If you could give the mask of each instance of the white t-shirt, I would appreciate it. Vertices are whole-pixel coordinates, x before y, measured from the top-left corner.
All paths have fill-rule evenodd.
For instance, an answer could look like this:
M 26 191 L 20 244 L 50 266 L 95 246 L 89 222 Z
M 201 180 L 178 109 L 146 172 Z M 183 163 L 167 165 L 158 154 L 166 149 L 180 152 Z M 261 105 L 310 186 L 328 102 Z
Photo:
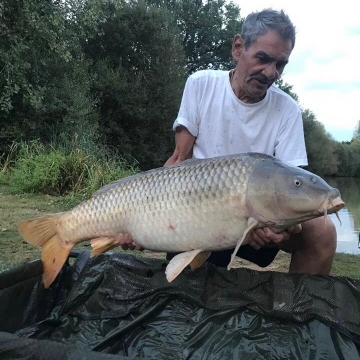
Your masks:
M 203 70 L 192 74 L 187 80 L 178 116 L 173 125 L 174 130 L 180 125 L 186 127 L 192 135 L 196 137 L 193 149 L 193 158 L 206 158 L 248 152 L 258 152 L 272 155 L 289 164 L 296 166 L 304 166 L 308 165 L 304 137 L 301 110 L 295 101 L 286 93 L 274 86 L 269 88 L 264 99 L 258 103 L 252 104 L 244 103 L 236 97 L 231 87 L 229 77 L 229 71 L 211 70 Z

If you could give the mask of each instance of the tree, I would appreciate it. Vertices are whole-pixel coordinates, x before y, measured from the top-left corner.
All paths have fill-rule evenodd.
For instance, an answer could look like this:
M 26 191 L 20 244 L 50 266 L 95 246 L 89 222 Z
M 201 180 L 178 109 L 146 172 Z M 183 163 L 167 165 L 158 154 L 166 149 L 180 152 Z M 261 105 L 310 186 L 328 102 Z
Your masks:
M 96 31 L 91 34 L 83 45 L 86 56 L 93 62 L 91 70 L 95 79 L 92 86 L 93 96 L 99 99 L 99 107 L 101 118 L 100 134 L 108 146 L 115 148 L 122 154 L 138 161 L 143 170 L 163 165 L 173 146 L 173 137 L 171 127 L 178 110 L 185 78 L 185 60 L 178 38 L 176 25 L 172 21 L 166 10 L 148 5 L 140 1 L 102 3 L 103 19 L 97 25 Z
M 82 133 L 96 132 L 97 116 L 95 109 L 95 101 L 90 95 L 90 81 L 87 68 L 88 64 L 84 59 L 77 34 L 74 30 L 63 3 L 59 1 L 41 0 L 11 0 L 1 3 L 0 20 L 0 120 L 2 125 L 0 149 L 0 154 L 11 141 L 28 140 L 38 138 L 45 142 L 49 142 L 51 138 L 65 131 Z
M 354 131 L 354 132 L 353 136 L 352 141 L 360 141 L 360 120 L 359 120 Z
M 231 69 L 234 65 L 231 53 L 231 48 L 234 35 L 241 32 L 243 20 L 240 16 L 240 8 L 232 2 L 228 3 L 224 0 L 210 0 L 206 1 L 198 0 L 147 0 L 147 3 L 153 5 L 160 7 L 166 7 L 176 21 L 177 26 L 179 30 L 180 40 L 185 53 L 187 70 L 189 74 L 202 69 Z
M 283 91 L 289 95 L 296 101 L 298 102 L 298 95 L 292 91 L 293 86 L 288 84 L 289 83 L 284 83 L 283 79 L 281 78 L 279 78 L 276 82 L 275 84 Z
M 336 173 L 338 168 L 338 162 L 336 154 L 336 142 L 325 130 L 324 125 L 317 121 L 315 115 L 310 110 L 306 109 L 302 113 L 304 125 L 304 133 L 309 165 L 308 170 L 321 175 L 332 175 Z
M 354 176 L 359 177 L 360 177 L 360 119 L 355 129 L 353 138 L 349 146 L 354 156 L 354 163 L 353 167 L 354 171 Z
M 353 143 L 349 144 L 345 143 L 337 143 L 336 153 L 338 158 L 338 170 L 336 174 L 338 176 L 350 176 L 350 177 L 354 176 L 359 177 L 360 175 L 360 147 Z

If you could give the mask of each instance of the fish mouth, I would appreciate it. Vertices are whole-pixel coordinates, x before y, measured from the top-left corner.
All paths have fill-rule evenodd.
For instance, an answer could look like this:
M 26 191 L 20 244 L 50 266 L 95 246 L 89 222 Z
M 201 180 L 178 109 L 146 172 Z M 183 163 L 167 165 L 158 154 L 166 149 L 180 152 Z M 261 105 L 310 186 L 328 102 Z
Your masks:
M 337 212 L 342 209 L 345 205 L 345 204 L 339 195 L 333 199 L 329 198 L 328 198 L 323 202 L 318 210 L 325 215 L 327 214 L 331 214 L 332 213 Z
M 338 196 L 333 199 L 329 198 L 328 198 L 323 202 L 318 210 L 321 213 L 325 216 L 328 214 L 335 213 L 341 225 L 341 221 L 339 217 L 338 213 L 345 205 L 344 201 L 342 200 L 340 196 Z

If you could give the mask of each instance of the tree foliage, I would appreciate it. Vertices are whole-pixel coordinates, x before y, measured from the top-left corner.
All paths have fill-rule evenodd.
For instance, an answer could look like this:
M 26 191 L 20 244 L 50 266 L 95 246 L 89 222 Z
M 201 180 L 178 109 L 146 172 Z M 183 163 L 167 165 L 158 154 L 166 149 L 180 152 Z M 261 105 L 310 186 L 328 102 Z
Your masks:
M 97 125 L 97 118 L 94 112 L 94 101 L 90 95 L 90 81 L 87 68 L 88 65 L 84 58 L 76 32 L 71 28 L 71 24 L 61 3 L 48 0 L 12 0 L 1 3 L 0 22 L 0 90 L 0 120 L 2 124 L 0 152 L 10 142 L 25 139 L 29 140 L 38 138 L 45 142 L 54 134 L 66 131 L 70 132 L 75 131 L 88 132 Z
M 309 110 L 307 109 L 303 111 L 304 133 L 309 165 L 307 169 L 320 175 L 333 175 L 337 172 L 338 166 L 338 162 L 335 154 L 336 150 L 336 143 L 328 133 L 326 132 L 323 124 L 316 120 L 315 115 Z
M 355 176 L 360 177 L 360 146 L 355 143 L 338 143 L 337 145 L 336 154 L 339 162 L 338 171 L 335 175 L 342 176 Z
M 303 110 L 304 132 L 309 164 L 307 169 L 320 175 L 345 176 L 354 177 L 360 177 L 360 140 L 357 136 L 358 132 L 359 124 L 355 130 L 353 139 L 348 142 L 338 142 L 333 139 L 331 135 L 326 132 L 323 124 L 316 120 L 315 116 L 309 109 Z
M 164 9 L 149 8 L 144 2 L 106 1 L 80 1 L 57 2 L 42 0 L 14 1 L 1 4 L 0 23 L 0 68 L 0 118 L 2 125 L 1 136 L 4 140 L 0 146 L 0 153 L 4 152 L 7 145 L 14 141 L 39 139 L 45 143 L 66 133 L 76 133 L 92 142 L 102 140 L 109 148 L 113 147 L 137 160 L 146 168 L 161 164 L 172 146 L 171 125 L 176 113 L 185 76 L 185 62 L 174 25 Z
M 356 142 L 359 141 L 360 143 L 360 120 L 359 120 L 354 131 L 354 133 L 352 141 Z
M 338 161 L 338 170 L 336 173 L 337 176 L 341 176 L 360 177 L 360 120 L 355 128 L 353 137 L 351 141 L 345 142 L 337 143 L 336 148 L 336 154 Z
M 231 57 L 231 45 L 235 34 L 240 33 L 243 21 L 238 5 L 223 0 L 11 0 L 0 2 L 0 160 L 13 141 L 18 142 L 39 139 L 41 143 L 48 144 L 76 137 L 78 146 L 87 153 L 101 149 L 107 154 L 112 151 L 129 159 L 136 159 L 142 170 L 162 165 L 173 149 L 173 136 L 171 127 L 178 110 L 185 80 L 189 74 L 202 69 L 229 69 L 235 66 Z M 351 142 L 341 144 L 333 140 L 322 125 L 308 109 L 303 112 L 305 137 L 309 158 L 309 169 L 322 175 L 360 176 L 360 121 Z M 292 86 L 279 79 L 276 85 L 297 101 L 298 97 L 293 91 Z
M 179 30 L 180 41 L 186 57 L 186 66 L 189 74 L 202 69 L 231 69 L 234 65 L 231 54 L 231 47 L 234 35 L 241 32 L 243 20 L 240 16 L 240 8 L 232 2 L 229 3 L 224 0 L 147 0 L 147 4 L 152 4 L 161 7 L 166 7 L 175 20 Z
M 87 58 L 93 60 L 91 69 L 94 75 L 92 90 L 94 97 L 98 98 L 101 117 L 100 133 L 108 146 L 117 148 L 120 152 L 137 160 L 144 169 L 163 164 L 173 143 L 173 137 L 171 131 L 172 123 L 176 115 L 181 96 L 181 92 L 185 79 L 185 61 L 182 49 L 179 43 L 175 24 L 171 20 L 166 10 L 147 6 L 144 2 L 133 2 L 120 3 L 115 6 L 103 3 L 104 21 L 98 23 L 96 34 L 84 44 L 84 50 Z
M 283 91 L 289 95 L 296 101 L 298 102 L 298 96 L 293 90 L 293 86 L 285 82 L 285 84 L 283 78 L 279 78 L 276 82 L 275 84 Z

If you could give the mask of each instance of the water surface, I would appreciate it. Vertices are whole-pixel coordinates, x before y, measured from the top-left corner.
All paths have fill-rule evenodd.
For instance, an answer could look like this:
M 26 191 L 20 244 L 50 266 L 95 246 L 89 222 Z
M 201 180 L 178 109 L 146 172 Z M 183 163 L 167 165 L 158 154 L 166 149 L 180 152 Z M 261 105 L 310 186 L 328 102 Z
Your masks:
M 341 193 L 342 198 L 346 205 L 339 213 L 342 224 L 341 226 L 335 215 L 331 214 L 330 216 L 335 224 L 337 231 L 338 241 L 337 252 L 356 254 L 360 254 L 360 233 L 360 178 L 341 178 L 337 177 L 335 178 L 326 178 L 326 181 L 332 186 L 337 188 Z

